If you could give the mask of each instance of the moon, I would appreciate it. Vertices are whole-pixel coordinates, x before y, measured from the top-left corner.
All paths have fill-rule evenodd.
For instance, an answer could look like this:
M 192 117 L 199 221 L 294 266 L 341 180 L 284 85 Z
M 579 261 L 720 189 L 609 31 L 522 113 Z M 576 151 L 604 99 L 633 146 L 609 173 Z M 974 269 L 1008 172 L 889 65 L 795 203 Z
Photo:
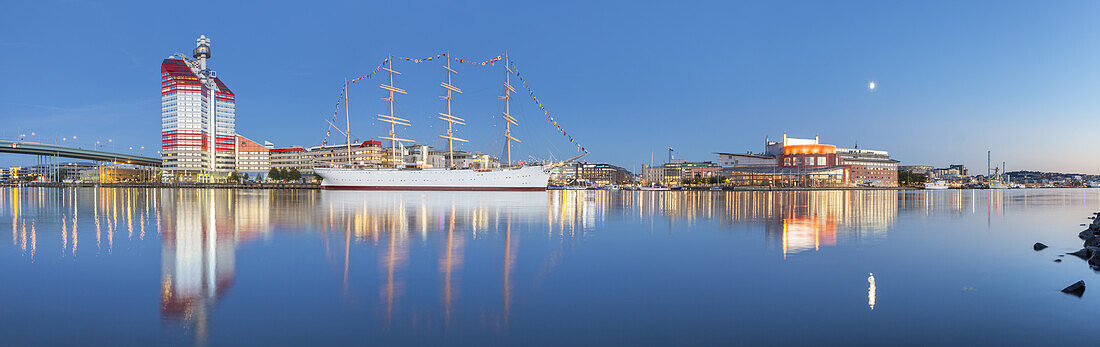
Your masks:
M 872 91 L 876 88 L 876 86 L 875 82 L 870 82 L 868 86 L 869 90 L 873 90 Z

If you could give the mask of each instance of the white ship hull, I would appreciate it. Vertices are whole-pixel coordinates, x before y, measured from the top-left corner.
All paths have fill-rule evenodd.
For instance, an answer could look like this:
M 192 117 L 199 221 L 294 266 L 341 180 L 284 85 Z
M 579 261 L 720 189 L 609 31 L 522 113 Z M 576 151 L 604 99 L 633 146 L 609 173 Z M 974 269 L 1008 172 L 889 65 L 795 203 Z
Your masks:
M 949 189 L 949 186 L 945 183 L 925 183 L 925 184 L 924 188 L 930 190 L 944 190 Z
M 314 172 L 323 178 L 322 188 L 327 189 L 362 190 L 520 190 L 537 191 L 546 190 L 550 174 L 543 166 L 529 166 L 518 168 L 481 171 L 466 169 L 451 170 L 443 169 L 404 170 L 392 169 L 315 168 Z

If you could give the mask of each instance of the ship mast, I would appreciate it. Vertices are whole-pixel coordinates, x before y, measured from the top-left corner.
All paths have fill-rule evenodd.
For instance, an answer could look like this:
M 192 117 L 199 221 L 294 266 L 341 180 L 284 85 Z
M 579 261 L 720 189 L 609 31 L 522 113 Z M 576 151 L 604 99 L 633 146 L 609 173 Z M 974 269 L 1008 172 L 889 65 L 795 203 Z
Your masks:
M 350 114 L 348 102 L 348 82 L 345 77 L 344 96 L 344 100 L 346 116 L 346 129 L 347 129 L 344 133 L 346 137 L 347 150 L 348 158 L 348 162 L 349 168 L 353 163 L 353 159 L 351 147 L 350 136 Z
M 448 51 L 445 55 L 448 64 L 442 67 L 447 70 L 447 82 L 441 82 L 441 86 L 446 89 L 446 95 L 441 97 L 446 100 L 446 113 L 440 113 L 438 118 L 447 122 L 447 128 L 446 135 L 440 135 L 440 137 L 447 139 L 448 147 L 448 160 L 446 164 L 447 168 L 454 168 L 453 155 L 453 141 L 457 140 L 464 142 L 468 142 L 467 140 L 455 137 L 453 131 L 453 124 L 465 125 L 464 119 L 452 115 L 451 101 L 452 99 L 452 92 L 463 93 L 460 89 L 452 85 L 451 74 L 457 74 L 457 72 L 450 67 L 451 62 L 451 58 Z M 424 157 L 427 158 L 426 152 Z
M 510 93 L 516 91 L 510 84 L 510 75 L 512 71 L 510 68 L 510 61 L 507 52 L 505 54 L 505 61 L 506 79 L 504 83 L 504 91 L 505 95 L 500 97 L 505 100 L 505 109 L 503 113 L 503 117 L 506 121 L 505 137 L 506 139 L 506 153 L 507 161 L 509 168 L 512 164 L 511 155 L 511 141 L 523 142 L 511 135 L 510 126 L 514 124 L 518 125 L 516 119 L 510 115 Z
M 399 167 L 397 151 L 397 141 L 413 141 L 408 139 L 397 138 L 395 131 L 397 125 L 411 126 L 410 121 L 405 119 L 394 116 L 394 109 L 395 93 L 408 94 L 405 90 L 398 88 L 394 86 L 394 74 L 400 75 L 401 73 L 392 69 L 393 65 L 392 53 L 381 68 L 388 71 L 390 80 L 389 85 L 385 84 L 380 84 L 380 88 L 384 89 L 388 91 L 388 97 L 382 99 L 388 101 L 389 105 L 389 115 L 379 114 L 377 119 L 384 122 L 390 123 L 389 136 L 380 138 L 391 140 L 391 153 L 393 156 L 393 163 L 395 168 Z

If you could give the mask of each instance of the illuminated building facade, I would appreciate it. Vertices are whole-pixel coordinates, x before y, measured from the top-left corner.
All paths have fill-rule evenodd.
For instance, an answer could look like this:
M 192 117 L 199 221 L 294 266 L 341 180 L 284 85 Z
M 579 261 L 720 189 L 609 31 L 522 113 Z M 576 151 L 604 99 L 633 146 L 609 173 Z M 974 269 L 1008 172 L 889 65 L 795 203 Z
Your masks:
M 876 186 L 897 186 L 898 176 L 897 177 L 898 165 L 898 161 L 890 158 L 887 151 L 879 150 L 870 150 L 869 149 L 837 149 L 838 157 L 840 164 L 848 168 L 849 172 L 849 180 L 853 183 Z
M 384 164 L 382 160 L 391 160 L 389 156 L 384 156 L 380 141 L 376 140 L 370 140 L 360 143 L 351 145 L 349 150 L 348 144 L 325 145 L 310 148 L 308 152 L 304 152 L 311 162 L 316 162 L 323 165 L 342 165 L 349 164 L 359 166 L 379 166 Z M 300 166 L 298 170 L 303 170 Z
M 235 169 L 235 148 L 236 144 L 235 121 L 235 95 L 217 76 L 216 72 L 207 67 L 207 61 L 210 57 L 210 39 L 202 35 L 197 42 L 191 58 L 178 53 L 163 60 L 161 65 L 162 81 L 162 163 L 166 177 L 176 180 L 213 180 L 225 177 Z
M 897 187 L 897 175 L 898 161 L 890 158 L 887 151 L 877 150 L 837 148 L 833 145 L 821 144 L 818 137 L 811 139 L 792 138 L 784 134 L 781 141 L 765 140 L 765 152 L 761 154 L 741 154 L 721 152 L 717 153 L 719 161 L 723 168 L 722 175 L 728 178 L 728 183 L 733 185 L 794 187 L 834 187 L 859 185 Z
M 570 184 L 576 182 L 583 182 L 598 186 L 632 184 L 635 180 L 635 175 L 625 168 L 609 164 L 601 163 L 572 163 L 572 164 L 560 166 L 553 169 L 551 179 L 556 184 Z

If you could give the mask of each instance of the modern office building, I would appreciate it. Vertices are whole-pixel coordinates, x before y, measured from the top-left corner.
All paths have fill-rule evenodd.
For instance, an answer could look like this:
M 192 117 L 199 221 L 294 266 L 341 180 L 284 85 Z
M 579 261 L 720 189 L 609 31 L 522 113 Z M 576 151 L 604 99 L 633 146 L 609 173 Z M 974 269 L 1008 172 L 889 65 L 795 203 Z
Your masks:
M 237 135 L 237 143 L 235 147 L 235 167 L 238 173 L 246 173 L 253 177 L 253 175 L 262 175 L 268 173 L 271 167 L 270 162 L 270 150 L 269 148 L 243 136 Z
M 933 166 L 923 165 L 908 165 L 904 166 L 898 166 L 898 172 L 906 172 L 908 173 L 922 175 L 930 177 L 933 176 L 935 168 Z
M 897 182 L 898 161 L 890 158 L 888 152 L 883 150 L 853 149 L 842 148 L 836 150 L 840 160 L 840 164 L 848 168 L 848 173 L 849 181 L 855 184 L 887 187 L 896 186 Z
M 555 183 L 564 184 L 571 184 L 576 183 L 596 186 L 619 185 L 631 184 L 634 183 L 634 175 L 627 169 L 614 165 L 603 163 L 571 163 L 557 168 L 558 177 Z
M 303 174 L 309 173 L 312 174 L 312 155 L 308 152 L 306 148 L 297 146 L 292 146 L 283 148 L 271 148 L 269 151 L 270 168 L 285 170 L 296 168 Z
M 680 185 L 685 179 L 704 178 L 721 175 L 721 167 L 717 164 L 708 161 L 700 162 L 689 162 L 675 158 L 671 162 L 656 166 L 643 165 L 641 176 L 643 185 L 662 185 L 671 186 Z
M 163 60 L 161 65 L 162 81 L 162 163 L 166 178 L 174 180 L 195 180 L 210 181 L 227 177 L 235 168 L 236 161 L 235 104 L 235 95 L 206 63 L 211 56 L 210 39 L 201 35 L 190 57 L 178 53 Z
M 353 143 L 350 147 L 346 144 L 323 145 L 309 148 L 307 152 L 303 153 L 305 155 L 298 158 L 297 165 L 306 165 L 310 166 L 310 173 L 314 162 L 320 165 L 348 165 L 372 167 L 376 167 L 382 165 L 384 160 L 384 152 L 380 141 L 376 140 L 370 140 L 359 143 Z M 286 168 L 295 167 L 288 164 Z M 300 172 L 303 168 L 299 166 Z

